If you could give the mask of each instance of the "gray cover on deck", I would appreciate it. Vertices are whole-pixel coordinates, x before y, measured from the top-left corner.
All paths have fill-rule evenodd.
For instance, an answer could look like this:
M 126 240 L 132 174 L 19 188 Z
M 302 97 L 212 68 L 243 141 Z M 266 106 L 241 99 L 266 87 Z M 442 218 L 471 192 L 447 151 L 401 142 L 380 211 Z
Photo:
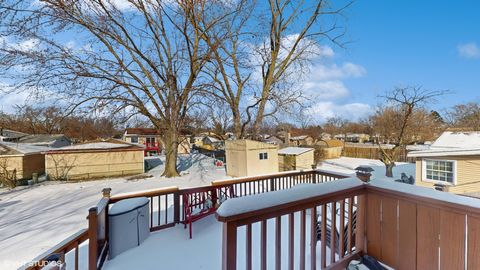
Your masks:
M 109 211 L 109 259 L 113 258 L 119 254 L 129 249 L 139 245 L 150 235 L 149 220 L 149 200 L 145 197 L 141 198 L 125 199 L 114 204 Z

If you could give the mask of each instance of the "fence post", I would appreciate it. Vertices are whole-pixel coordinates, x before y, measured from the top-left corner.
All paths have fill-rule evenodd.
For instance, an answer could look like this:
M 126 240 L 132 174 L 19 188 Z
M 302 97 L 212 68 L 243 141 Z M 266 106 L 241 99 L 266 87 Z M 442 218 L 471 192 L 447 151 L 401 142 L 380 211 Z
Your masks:
M 180 223 L 180 195 L 178 189 L 174 194 L 174 223 Z
M 97 259 L 98 253 L 97 224 L 97 207 L 93 207 L 89 209 L 88 222 L 88 232 L 89 242 L 88 269 L 91 270 L 97 270 Z
M 222 253 L 222 270 L 236 270 L 237 250 L 237 227 L 235 222 L 223 222 Z

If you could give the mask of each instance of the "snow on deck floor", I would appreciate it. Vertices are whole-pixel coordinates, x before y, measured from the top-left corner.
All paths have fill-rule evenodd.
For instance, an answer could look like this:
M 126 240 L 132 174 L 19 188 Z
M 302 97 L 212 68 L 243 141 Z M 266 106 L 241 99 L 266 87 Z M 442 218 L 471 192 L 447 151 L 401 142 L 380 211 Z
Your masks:
M 212 158 L 197 154 L 197 155 L 184 155 L 179 158 L 180 167 L 188 174 L 172 179 L 167 179 L 160 176 L 163 171 L 163 160 L 154 157 L 150 161 L 159 165 L 147 173 L 155 177 L 138 180 L 128 180 L 124 178 L 74 183 L 68 183 L 48 182 L 28 188 L 21 187 L 12 191 L 0 190 L 0 270 L 16 269 L 22 264 L 34 258 L 79 230 L 87 227 L 87 219 L 88 209 L 96 204 L 101 199 L 101 190 L 106 187 L 111 187 L 114 194 L 171 186 L 189 187 L 210 184 L 211 180 L 227 179 L 224 168 L 216 169 Z
M 193 223 L 193 239 L 189 239 L 188 228 L 184 229 L 182 225 L 152 233 L 141 245 L 125 252 L 106 262 L 102 269 L 107 270 L 150 269 L 192 269 L 220 270 L 222 257 L 222 223 L 217 221 L 214 216 L 210 216 Z M 275 224 L 274 219 L 270 219 L 267 223 L 267 269 L 274 269 L 275 258 L 274 256 L 275 232 L 274 228 Z M 252 227 L 252 257 L 253 269 L 260 269 L 260 223 L 255 223 Z M 237 269 L 245 269 L 245 226 L 238 229 L 237 246 Z M 282 216 L 282 269 L 287 269 L 288 257 L 288 216 Z M 299 213 L 295 213 L 295 249 L 295 269 L 299 268 L 299 236 L 300 220 Z M 309 222 L 306 222 L 306 268 L 310 268 L 309 256 L 310 258 L 310 229 Z M 317 241 L 317 268 L 320 269 L 321 258 L 320 253 L 320 241 Z M 330 259 L 330 251 L 327 247 L 327 263 Z M 311 219 L 307 210 L 307 220 Z

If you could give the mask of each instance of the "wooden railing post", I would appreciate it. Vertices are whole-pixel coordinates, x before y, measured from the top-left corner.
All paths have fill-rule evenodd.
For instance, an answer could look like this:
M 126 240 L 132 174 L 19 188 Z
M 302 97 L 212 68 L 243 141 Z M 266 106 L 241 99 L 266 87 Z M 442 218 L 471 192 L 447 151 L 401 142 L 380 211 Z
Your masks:
M 366 222 L 367 208 L 366 210 L 367 202 L 367 194 L 363 194 L 365 195 L 359 195 L 357 198 L 357 218 L 356 229 L 355 244 L 355 248 L 356 252 L 361 252 L 362 250 L 365 254 L 367 252 L 366 245 L 367 241 L 366 236 Z
M 174 218 L 174 223 L 180 223 L 180 195 L 178 191 L 177 191 L 173 194 L 174 198 L 174 215 L 173 220 Z
M 235 222 L 224 222 L 223 225 L 222 258 L 222 270 L 236 270 L 237 258 L 237 227 Z
M 97 234 L 97 207 L 93 207 L 89 209 L 88 222 L 88 230 L 89 246 L 88 265 L 88 269 L 91 270 L 97 270 L 98 243 Z

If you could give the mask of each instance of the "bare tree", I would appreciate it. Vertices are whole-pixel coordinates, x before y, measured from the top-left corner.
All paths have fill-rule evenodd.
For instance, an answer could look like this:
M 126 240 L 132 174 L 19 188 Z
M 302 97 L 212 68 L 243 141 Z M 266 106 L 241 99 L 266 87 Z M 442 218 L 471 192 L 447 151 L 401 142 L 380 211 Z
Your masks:
M 438 97 L 445 94 L 447 91 L 435 91 L 423 89 L 421 86 L 415 86 L 411 87 L 398 87 L 393 90 L 382 97 L 386 100 L 388 106 L 392 117 L 387 120 L 388 133 L 392 136 L 390 142 L 394 146 L 390 148 L 382 147 L 381 142 L 377 142 L 380 149 L 381 155 L 380 161 L 386 166 L 386 177 L 393 177 L 393 169 L 399 150 L 403 149 L 409 144 L 417 140 L 418 130 L 415 129 L 415 123 L 414 121 L 416 112 L 424 106 L 430 103 L 435 102 Z
M 213 96 L 218 99 L 228 104 L 232 115 L 234 133 L 239 138 L 245 137 L 248 129 L 253 137 L 258 133 L 264 119 L 274 117 L 279 113 L 286 112 L 295 105 L 306 102 L 299 88 L 309 67 L 310 60 L 321 53 L 320 43 L 327 40 L 340 45 L 339 38 L 345 33 L 337 24 L 338 18 L 351 2 L 336 8 L 326 1 L 283 0 L 279 1 L 240 1 L 233 8 L 227 4 L 225 14 L 231 14 L 221 29 L 213 28 L 205 32 L 204 38 L 212 49 L 212 64 L 206 70 L 208 75 L 212 80 Z
M 10 168 L 8 160 L 8 158 L 0 158 L 0 184 L 8 188 L 15 188 L 17 185 L 17 171 L 14 167 L 14 169 Z
M 72 109 L 85 108 L 112 114 L 125 110 L 143 115 L 161 132 L 166 151 L 165 177 L 177 176 L 177 147 L 179 143 L 180 130 L 184 127 L 188 109 L 194 105 L 195 93 L 202 88 L 201 71 L 210 57 L 210 47 L 203 42 L 201 28 L 205 30 L 215 26 L 222 18 L 215 16 L 215 1 L 180 0 L 176 1 L 126 0 L 126 6 L 119 6 L 115 0 L 100 0 L 69 1 L 61 0 L 27 1 L 5 0 L 0 2 L 0 35 L 17 44 L 0 46 L 0 64 L 4 69 L 1 75 L 11 78 L 15 77 L 15 87 L 19 92 L 23 89 L 34 90 L 38 93 L 54 94 L 69 101 Z M 68 43 L 68 38 L 75 40 L 75 44 Z
M 64 181 L 69 180 L 69 174 L 74 167 L 75 167 L 76 157 L 72 157 L 72 155 L 49 155 L 49 161 L 53 163 L 53 168 L 52 173 L 48 176 L 51 180 L 60 181 Z
M 454 107 L 447 111 L 447 118 L 450 126 L 456 128 L 467 129 L 480 130 L 480 104 L 473 102 L 465 104 L 459 104 L 454 106 Z

